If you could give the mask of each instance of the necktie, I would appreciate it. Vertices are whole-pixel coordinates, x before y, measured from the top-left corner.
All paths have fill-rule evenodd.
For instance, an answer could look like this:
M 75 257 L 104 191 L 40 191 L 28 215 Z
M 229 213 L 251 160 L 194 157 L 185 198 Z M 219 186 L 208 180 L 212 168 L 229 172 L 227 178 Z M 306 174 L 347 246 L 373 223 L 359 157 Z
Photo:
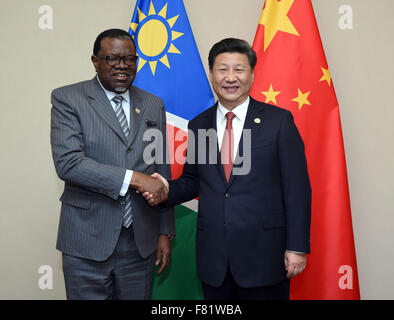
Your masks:
M 235 116 L 235 114 L 231 112 L 229 112 L 225 115 L 227 119 L 227 121 L 225 131 L 223 137 L 221 149 L 221 159 L 225 174 L 227 181 L 229 181 L 233 165 L 234 142 L 234 134 L 232 126 L 232 121 Z
M 123 109 L 122 106 L 123 97 L 119 95 L 117 95 L 112 99 L 115 103 L 116 104 L 115 108 L 115 112 L 118 119 L 121 127 L 127 139 L 127 136 L 128 138 L 130 132 L 125 114 Z M 131 202 L 131 197 L 129 192 L 128 191 L 124 197 L 124 201 L 121 202 L 123 206 L 123 212 L 124 210 L 123 219 L 123 226 L 127 228 L 131 225 L 132 221 Z

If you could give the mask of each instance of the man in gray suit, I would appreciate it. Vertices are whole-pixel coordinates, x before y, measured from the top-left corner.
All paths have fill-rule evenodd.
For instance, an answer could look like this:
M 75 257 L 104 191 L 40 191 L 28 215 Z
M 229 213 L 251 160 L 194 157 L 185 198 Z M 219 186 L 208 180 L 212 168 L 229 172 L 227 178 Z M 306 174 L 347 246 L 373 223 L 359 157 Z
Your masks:
M 161 181 L 149 176 L 156 171 L 170 179 L 170 169 L 163 158 L 161 162 L 153 155 L 143 155 L 144 148 L 152 142 L 142 139 L 147 129 L 159 129 L 166 140 L 166 120 L 163 102 L 157 97 L 131 85 L 136 75 L 136 48 L 133 40 L 127 32 L 117 29 L 111 29 L 103 32 L 97 37 L 91 59 L 98 75 L 90 80 L 55 89 L 52 93 L 51 128 L 51 139 L 52 153 L 57 174 L 65 183 L 64 191 L 60 199 L 62 203 L 57 242 L 57 247 L 62 253 L 67 299 L 149 299 L 154 264 L 159 265 L 158 273 L 162 272 L 169 262 L 171 251 L 171 237 L 175 234 L 174 213 L 173 208 L 164 210 L 149 206 L 140 194 L 147 190 L 153 191 L 157 197 L 165 197 L 167 191 Z

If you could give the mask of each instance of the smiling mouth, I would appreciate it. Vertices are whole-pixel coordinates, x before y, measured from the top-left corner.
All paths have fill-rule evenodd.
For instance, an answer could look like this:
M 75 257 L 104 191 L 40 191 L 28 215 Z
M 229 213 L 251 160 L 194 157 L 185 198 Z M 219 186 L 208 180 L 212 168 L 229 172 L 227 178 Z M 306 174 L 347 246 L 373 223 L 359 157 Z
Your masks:
M 239 87 L 237 86 L 227 86 L 222 88 L 224 89 L 224 90 L 229 93 L 234 93 L 238 91 Z
M 119 72 L 118 73 L 114 73 L 112 77 L 113 77 L 114 80 L 122 82 L 123 81 L 127 81 L 130 77 L 131 76 L 127 73 L 123 73 Z

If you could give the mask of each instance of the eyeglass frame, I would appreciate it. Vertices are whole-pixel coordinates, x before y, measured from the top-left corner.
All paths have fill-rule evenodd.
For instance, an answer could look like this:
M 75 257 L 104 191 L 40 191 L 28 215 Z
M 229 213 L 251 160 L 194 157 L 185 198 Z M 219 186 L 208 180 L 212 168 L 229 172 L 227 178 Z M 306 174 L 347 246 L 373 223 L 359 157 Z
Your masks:
M 94 55 L 98 58 L 106 61 L 107 64 L 112 67 L 117 65 L 120 64 L 121 60 L 123 60 L 124 64 L 126 64 L 128 66 L 132 66 L 136 64 L 138 57 L 137 55 L 118 56 L 117 55 L 103 56 Z M 135 58 L 135 61 L 131 64 L 126 63 L 125 58 L 126 57 L 131 57 Z M 108 60 L 109 58 L 118 58 L 118 62 L 112 65 L 108 62 Z

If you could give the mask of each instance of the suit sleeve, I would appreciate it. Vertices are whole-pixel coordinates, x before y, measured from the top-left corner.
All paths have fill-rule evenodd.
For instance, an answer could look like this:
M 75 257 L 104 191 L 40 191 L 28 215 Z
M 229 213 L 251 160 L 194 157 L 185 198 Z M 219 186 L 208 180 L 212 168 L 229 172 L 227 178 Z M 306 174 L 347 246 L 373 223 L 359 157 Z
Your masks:
M 166 126 L 167 128 L 166 121 L 166 116 L 164 107 L 161 103 L 161 119 L 160 128 L 163 138 L 164 152 L 162 162 L 156 165 L 156 171 L 169 181 L 171 178 L 171 170 L 167 155 L 169 153 L 167 141 Z M 174 207 L 160 207 L 160 223 L 159 234 L 168 234 L 175 235 L 175 212 Z
M 79 186 L 94 192 L 103 194 L 115 200 L 117 199 L 125 177 L 126 169 L 100 163 L 88 157 L 85 152 L 84 148 L 83 131 L 81 127 L 78 114 L 61 90 L 57 89 L 52 92 L 51 100 L 52 104 L 51 115 L 51 140 L 52 154 L 56 171 L 60 179 Z
M 311 209 L 311 190 L 303 142 L 290 112 L 286 112 L 282 119 L 279 137 L 279 152 L 283 191 L 287 224 L 287 249 L 292 251 L 310 253 L 310 231 Z

